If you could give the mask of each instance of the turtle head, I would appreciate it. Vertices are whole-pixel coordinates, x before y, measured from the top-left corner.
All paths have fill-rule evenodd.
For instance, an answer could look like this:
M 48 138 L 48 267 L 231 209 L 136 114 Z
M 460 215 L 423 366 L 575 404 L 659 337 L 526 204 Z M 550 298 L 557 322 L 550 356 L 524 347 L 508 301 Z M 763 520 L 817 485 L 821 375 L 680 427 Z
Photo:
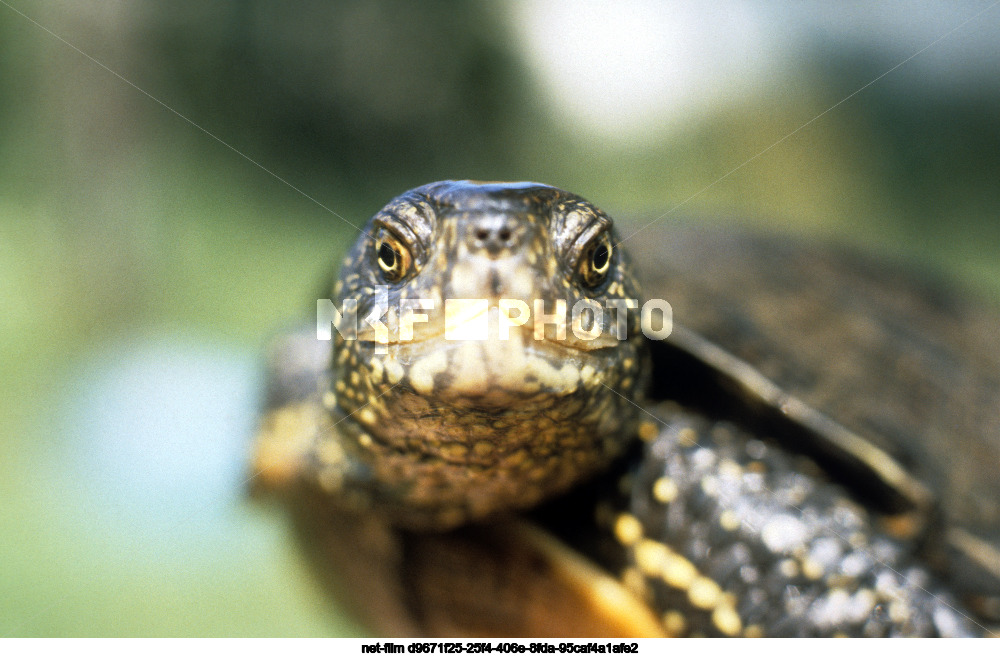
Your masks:
M 450 526 L 505 509 L 527 507 L 595 472 L 620 453 L 633 433 L 639 410 L 631 400 L 643 382 L 637 286 L 624 253 L 617 247 L 611 218 L 584 199 L 549 186 L 532 183 L 448 182 L 426 185 L 399 196 L 372 217 L 346 259 L 332 296 L 344 319 L 335 338 L 329 405 L 340 445 L 353 469 L 339 480 L 346 498 L 385 509 L 395 521 L 413 525 Z

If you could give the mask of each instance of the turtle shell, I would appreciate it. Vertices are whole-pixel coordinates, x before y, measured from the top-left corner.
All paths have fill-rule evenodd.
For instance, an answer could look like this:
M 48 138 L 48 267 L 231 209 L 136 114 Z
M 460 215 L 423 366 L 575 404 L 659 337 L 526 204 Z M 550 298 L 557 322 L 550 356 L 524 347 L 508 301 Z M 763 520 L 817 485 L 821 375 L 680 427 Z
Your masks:
M 925 555 L 942 567 L 953 588 L 976 597 L 982 614 L 993 615 L 1000 590 L 1000 319 L 988 305 L 973 303 L 940 283 L 907 273 L 907 267 L 877 262 L 844 249 L 734 230 L 660 227 L 627 242 L 647 298 L 663 298 L 672 305 L 675 330 L 665 343 L 654 345 L 653 396 L 678 400 L 712 417 L 731 415 L 746 421 L 760 420 L 791 451 L 809 454 L 871 509 L 884 514 L 904 514 L 910 521 L 896 525 L 895 532 L 920 541 Z

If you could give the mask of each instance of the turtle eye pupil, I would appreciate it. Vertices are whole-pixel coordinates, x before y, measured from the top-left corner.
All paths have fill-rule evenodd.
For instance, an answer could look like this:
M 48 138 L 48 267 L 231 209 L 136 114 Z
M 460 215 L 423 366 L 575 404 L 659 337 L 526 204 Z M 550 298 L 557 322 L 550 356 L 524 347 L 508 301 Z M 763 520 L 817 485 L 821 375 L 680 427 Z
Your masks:
M 381 245 L 378 252 L 379 262 L 382 267 L 387 270 L 393 270 L 395 267 L 398 259 L 395 251 L 389 244 L 384 242 Z
M 595 270 L 599 271 L 605 268 L 610 258 L 609 251 L 606 244 L 600 244 L 594 251 L 592 257 L 592 265 Z

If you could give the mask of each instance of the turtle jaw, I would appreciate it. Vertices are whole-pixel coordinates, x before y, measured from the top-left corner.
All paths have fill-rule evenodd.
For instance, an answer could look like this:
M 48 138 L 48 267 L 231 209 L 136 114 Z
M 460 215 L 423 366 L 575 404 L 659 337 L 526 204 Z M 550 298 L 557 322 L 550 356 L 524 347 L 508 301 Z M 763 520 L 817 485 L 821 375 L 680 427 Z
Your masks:
M 556 340 L 537 336 L 522 327 L 513 327 L 503 339 L 494 334 L 484 340 L 460 340 L 438 335 L 415 342 L 405 342 L 386 345 L 370 342 L 359 344 L 359 362 L 370 367 L 361 369 L 360 377 L 370 373 L 370 388 L 378 396 L 390 393 L 390 386 L 403 385 L 431 400 L 474 406 L 481 405 L 499 409 L 541 396 L 548 396 L 556 400 L 576 392 L 582 387 L 593 387 L 599 371 L 605 370 L 617 359 L 620 352 L 630 350 L 632 346 L 619 344 L 617 339 L 599 339 L 588 341 Z M 383 379 L 382 371 L 389 375 Z
M 633 402 L 643 385 L 641 352 L 644 346 L 639 338 L 618 342 L 608 347 L 586 350 L 549 340 L 536 340 L 529 334 L 514 330 L 508 340 L 473 340 L 430 341 L 392 345 L 385 349 L 370 343 L 357 343 L 337 384 L 337 411 L 372 434 L 373 441 L 392 444 L 393 427 L 412 423 L 414 432 L 407 434 L 405 444 L 412 447 L 413 437 L 426 433 L 447 437 L 447 443 L 468 442 L 471 433 L 499 444 L 532 443 L 531 433 L 520 433 L 519 427 L 558 421 L 593 443 L 608 438 L 620 439 L 616 433 L 639 409 Z M 611 407 L 610 415 L 595 423 L 596 410 Z M 476 429 L 468 432 L 460 428 L 476 424 Z M 491 420 L 503 417 L 505 421 L 498 425 Z

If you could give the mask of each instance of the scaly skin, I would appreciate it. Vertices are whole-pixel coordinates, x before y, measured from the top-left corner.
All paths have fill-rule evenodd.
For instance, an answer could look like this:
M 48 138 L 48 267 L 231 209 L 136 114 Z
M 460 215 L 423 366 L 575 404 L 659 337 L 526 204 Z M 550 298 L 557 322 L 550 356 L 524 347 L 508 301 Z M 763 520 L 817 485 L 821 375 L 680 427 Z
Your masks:
M 645 455 L 630 481 L 628 511 L 615 517 L 613 531 L 630 556 L 623 576 L 661 611 L 666 628 L 673 635 L 732 636 L 974 636 L 983 630 L 931 573 L 914 559 L 912 542 L 902 541 L 879 529 L 879 520 L 821 473 L 813 462 L 723 421 L 710 421 L 664 405 L 664 426 L 645 447 Z

